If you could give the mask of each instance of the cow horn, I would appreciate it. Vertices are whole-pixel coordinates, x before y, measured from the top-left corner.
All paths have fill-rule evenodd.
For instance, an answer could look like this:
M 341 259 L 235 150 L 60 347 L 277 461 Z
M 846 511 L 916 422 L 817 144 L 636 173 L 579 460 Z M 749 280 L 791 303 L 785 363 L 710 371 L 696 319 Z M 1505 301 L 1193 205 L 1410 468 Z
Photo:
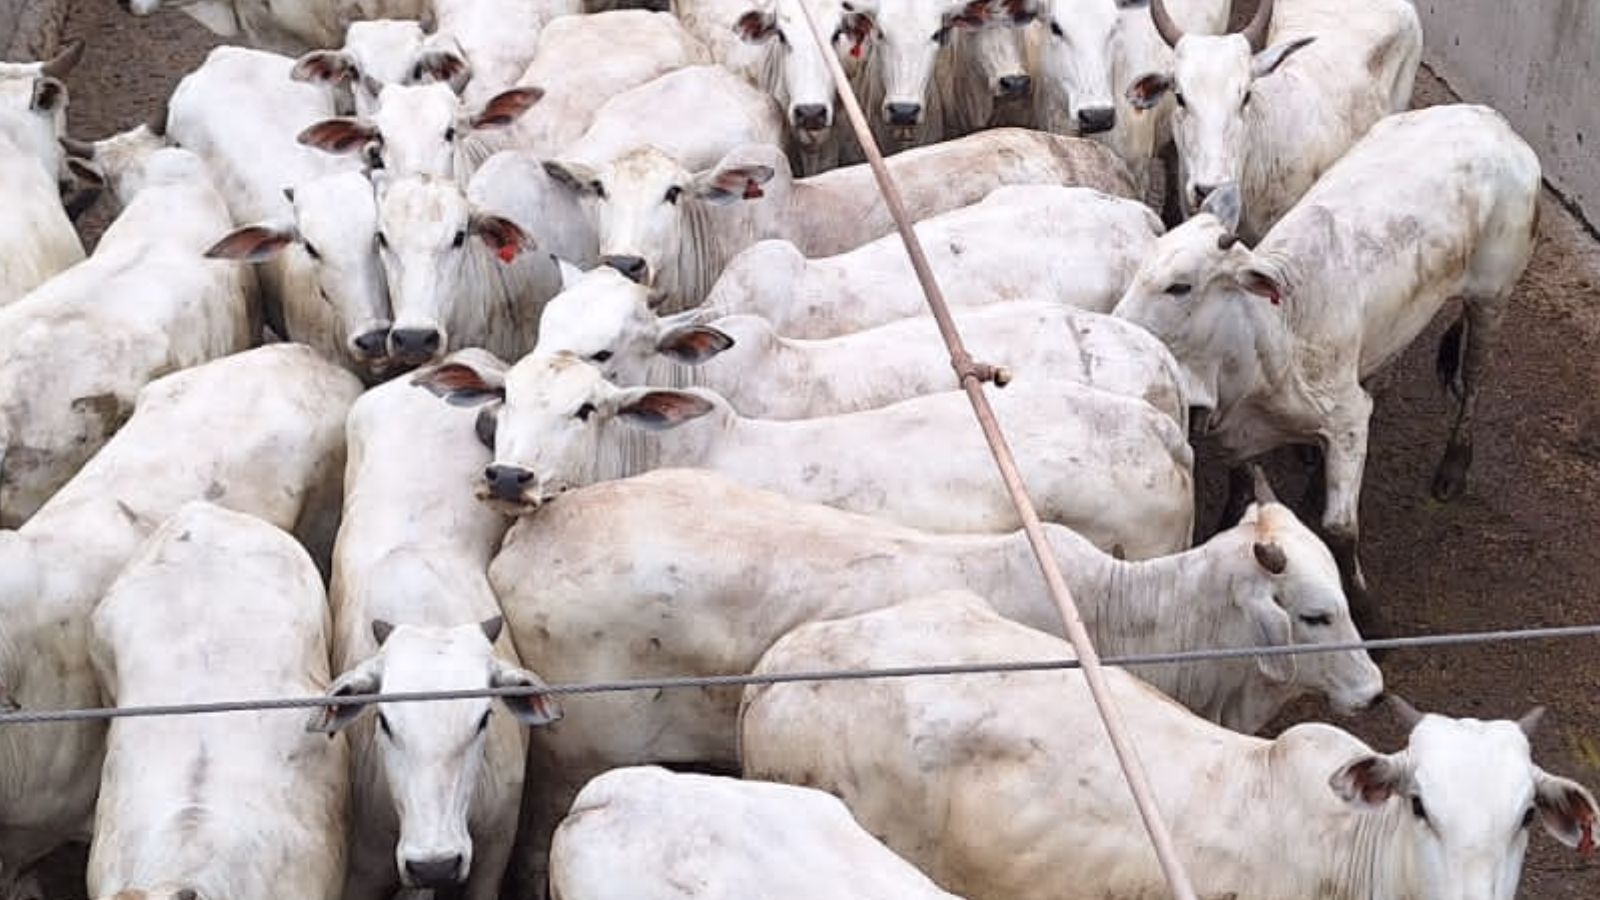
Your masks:
M 1390 692 L 1385 695 L 1387 703 L 1402 725 L 1409 730 L 1416 727 L 1422 720 L 1424 715 L 1407 701 L 1397 694 Z
M 1525 735 L 1531 738 L 1538 728 L 1548 710 L 1543 706 L 1537 706 L 1518 720 L 1518 725 Z
M 42 74 L 50 77 L 63 78 L 76 67 L 83 57 L 86 45 L 82 38 L 74 38 L 57 55 L 42 65 L 41 70 Z
M 1154 24 L 1159 34 L 1167 45 L 1175 49 L 1179 41 L 1183 38 L 1184 34 L 1182 30 L 1172 18 L 1163 0 L 1154 0 L 1151 4 L 1151 13 Z
M 1250 467 L 1255 499 L 1258 504 L 1275 504 L 1280 502 L 1276 496 L 1264 471 L 1259 464 L 1252 463 Z
M 1265 48 L 1274 8 L 1275 0 L 1262 0 L 1253 19 L 1240 33 L 1248 42 L 1253 52 L 1259 52 Z
M 72 138 L 65 135 L 57 139 L 64 151 L 70 156 L 85 160 L 93 160 L 96 155 L 96 147 L 94 143 Z

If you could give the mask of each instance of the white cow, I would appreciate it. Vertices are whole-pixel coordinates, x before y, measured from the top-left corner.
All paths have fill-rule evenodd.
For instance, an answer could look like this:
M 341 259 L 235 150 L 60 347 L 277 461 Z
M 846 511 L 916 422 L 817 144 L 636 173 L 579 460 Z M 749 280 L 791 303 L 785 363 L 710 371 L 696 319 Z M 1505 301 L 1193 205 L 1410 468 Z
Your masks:
M 485 574 L 506 527 L 506 519 L 473 500 L 464 488 L 489 460 L 489 451 L 473 436 L 473 412 L 444 406 L 401 380 L 373 388 L 352 407 L 348 423 L 344 516 L 335 550 L 331 598 L 335 628 L 333 661 L 344 674 L 331 690 L 335 696 L 539 684 L 535 676 L 522 670 L 511 640 L 499 635 L 499 608 Z M 560 714 L 553 701 L 507 703 L 517 718 L 487 715 L 491 703 L 470 701 L 384 707 L 377 730 L 367 721 L 350 729 L 354 799 L 346 899 L 390 897 L 399 887 L 437 888 L 464 882 L 468 898 L 495 897 L 516 831 L 526 744 L 519 721 L 539 725 Z M 354 723 L 361 709 L 347 707 L 319 726 L 331 731 Z M 486 354 L 468 350 L 465 356 L 482 362 Z
M 566 266 L 566 288 L 544 308 L 536 354 L 568 353 L 596 364 L 608 381 L 623 386 L 654 384 L 706 386 L 720 393 L 740 415 L 765 419 L 803 419 L 863 410 L 958 387 L 948 352 L 933 320 L 926 315 L 830 339 L 800 341 L 779 336 L 771 322 L 756 316 L 730 316 L 701 324 L 659 319 L 651 308 L 653 292 L 605 266 L 584 274 Z M 1025 301 L 959 312 L 955 319 L 967 346 L 984 362 L 1004 367 L 1033 381 L 1070 381 L 1147 401 L 1187 431 L 1188 411 L 1176 365 L 1166 348 L 1141 327 L 1051 302 Z
M 610 772 L 591 781 L 577 798 L 552 847 L 552 896 L 564 900 L 681 900 L 685 897 L 785 900 L 889 900 L 961 900 L 943 891 L 861 828 L 837 799 L 819 791 L 640 767 Z
M 313 50 L 299 57 L 290 73 L 293 79 L 322 85 L 334 92 L 335 102 L 341 110 L 369 117 L 378 107 L 378 97 L 384 85 L 419 83 L 441 80 L 463 90 L 468 74 L 464 61 L 449 47 L 429 47 L 429 35 L 418 20 L 386 20 L 355 21 L 348 26 L 342 47 L 337 50 Z
M 1018 185 L 999 187 L 979 202 L 919 221 L 914 227 L 948 302 L 955 307 L 984 307 L 1032 298 L 1101 313 L 1111 312 L 1163 230 L 1156 216 L 1144 204 L 1084 188 Z M 697 314 L 701 317 L 748 314 L 769 318 L 776 333 L 795 338 L 828 338 L 927 314 L 928 306 L 899 235 L 885 236 L 838 255 L 809 260 L 794 244 L 777 240 L 758 242 L 731 259 Z
M 785 155 L 775 146 L 750 145 L 733 150 L 714 166 L 693 172 L 657 149 L 643 148 L 600 166 L 565 160 L 546 164 L 551 173 L 591 205 L 603 254 L 618 258 L 643 281 L 661 288 L 682 308 L 700 305 L 732 256 L 761 239 L 786 238 L 808 257 L 838 254 L 892 232 L 894 226 L 867 165 L 854 166 L 799 180 L 792 179 Z M 896 155 L 887 162 L 914 220 L 970 205 L 1004 184 L 1079 185 L 1126 197 L 1133 191 L 1127 171 L 1111 152 L 1092 143 L 1017 129 L 999 129 Z
M 1094 136 L 1114 149 L 1130 166 L 1142 193 L 1149 195 L 1151 162 L 1171 144 L 1169 120 L 1174 103 L 1169 100 L 1143 111 L 1132 107 L 1123 89 L 1136 78 L 1151 71 L 1169 71 L 1173 65 L 1173 53 L 1159 35 L 1149 11 L 1150 0 L 1044 0 L 1038 12 L 1040 20 L 1027 30 L 1030 70 L 1039 74 L 1033 109 L 1038 127 L 1055 133 Z M 1187 34 L 1212 35 L 1225 32 L 1233 0 L 1172 0 L 1168 12 Z M 1176 172 L 1169 172 L 1168 183 L 1176 183 Z
M 61 199 L 60 183 L 67 175 L 67 164 L 58 141 L 64 135 L 68 93 L 63 79 L 82 56 L 83 43 L 75 42 L 50 61 L 30 64 L 0 64 L 0 195 L 6 198 L 6 212 L 0 224 L 0 308 L 14 302 L 56 274 L 84 258 L 84 249 Z
M 118 719 L 109 726 L 87 876 L 89 897 L 129 897 L 125 892 L 186 889 L 206 898 L 339 900 L 342 883 L 349 778 L 346 745 L 305 733 L 303 715 L 291 709 L 221 715 Z M 143 545 L 90 616 L 90 659 L 111 704 L 123 707 L 308 696 L 325 690 L 329 683 L 329 612 L 319 573 L 304 549 L 284 531 L 254 517 L 196 500 L 182 507 Z
M 28 710 L 97 707 L 101 693 L 88 660 L 88 617 L 106 589 L 150 533 L 189 500 L 204 499 L 296 532 L 323 561 L 337 516 L 345 415 L 361 388 L 358 380 L 300 345 L 274 345 L 238 354 L 162 378 L 143 388 L 131 419 L 81 471 L 18 531 L 0 531 L 0 682 L 8 700 Z M 104 741 L 102 724 L 79 723 L 0 730 L 0 756 L 10 761 L 0 785 L 0 881 L 12 880 L 60 843 L 89 837 Z
M 1059 634 L 1062 619 L 1044 589 L 1025 536 L 933 535 L 751 489 L 698 470 L 669 470 L 573 492 L 515 526 L 489 572 L 521 653 L 541 660 L 544 674 L 557 682 L 747 673 L 771 644 L 797 624 L 867 611 L 925 592 L 960 586 L 987 593 L 1009 617 Z M 1267 498 L 1239 523 L 1196 550 L 1147 562 L 1119 562 L 1064 527 L 1047 526 L 1048 539 L 1094 636 L 1106 653 L 1164 652 L 1179 648 L 1357 641 L 1334 562 L 1320 541 L 1286 508 Z M 548 834 L 584 778 L 612 766 L 659 762 L 726 768 L 737 764 L 734 690 L 567 697 L 570 716 L 532 739 L 541 770 L 561 774 L 542 783 L 539 803 L 524 818 L 529 834 Z M 1235 729 L 1256 730 L 1296 695 L 1320 691 L 1344 711 L 1368 704 L 1382 689 L 1382 676 L 1363 652 L 1300 657 L 1297 662 L 1265 658 L 1148 668 L 1146 674 L 1201 714 Z
M 462 95 L 467 104 L 485 104 L 493 96 L 516 85 L 535 57 L 542 29 L 557 17 L 582 14 L 582 4 L 577 0 L 432 0 L 439 37 L 454 40 L 463 53 L 471 73 Z M 614 53 L 625 48 L 611 48 Z
M 1382 755 L 1342 729 L 1319 723 L 1299 724 L 1272 741 L 1245 736 L 1203 721 L 1123 671 L 1105 673 L 1133 743 L 1147 762 L 1153 789 L 1198 896 L 1258 900 L 1391 898 L 1513 900 L 1530 829 L 1539 823 L 1566 846 L 1593 849 L 1597 802 L 1584 786 L 1546 773 L 1532 762 L 1528 738 L 1534 716 L 1521 723 L 1427 716 L 1414 723 L 1406 749 Z M 863 825 L 945 887 L 978 900 L 1069 900 L 1168 896 L 1169 892 L 1080 672 L 1038 673 L 756 687 L 747 691 L 741 713 L 740 746 L 747 775 L 815 786 L 839 795 Z M 1001 618 L 974 595 L 948 594 L 848 619 L 802 626 L 774 645 L 756 671 L 764 673 L 959 663 L 984 664 L 1070 658 L 1066 642 Z
M 252 223 L 230 233 L 219 230 L 213 257 L 266 263 L 260 271 L 267 321 L 283 336 L 309 345 L 366 376 L 383 371 L 389 322 L 387 292 L 375 252 L 376 202 L 356 160 L 334 158 L 294 143 L 297 132 L 333 112 L 332 101 L 322 88 L 289 79 L 294 60 L 273 54 L 227 46 L 214 49 L 200 68 L 182 79 L 172 97 L 168 117 L 168 135 L 207 161 L 237 223 Z
M 261 328 L 254 280 L 237 267 L 201 256 L 218 233 L 232 226 L 227 208 L 204 163 L 190 151 L 160 147 L 160 141 L 143 128 L 100 145 L 98 165 L 110 179 L 124 210 L 105 232 L 94 254 L 0 311 L 0 455 L 0 526 L 17 528 L 79 470 L 126 421 L 142 388 L 154 378 L 249 348 Z
M 452 402 L 474 404 L 500 397 L 494 460 L 477 488 L 480 497 L 510 515 L 528 514 L 566 490 L 668 467 L 710 468 L 743 483 L 937 532 L 996 532 L 1020 527 L 962 391 L 947 391 L 856 413 L 793 421 L 741 418 L 721 396 L 703 388 L 614 387 L 592 364 L 566 354 L 525 357 L 504 375 L 465 364 L 443 367 L 416 380 Z M 1173 420 L 1145 402 L 1062 381 L 1023 378 L 992 398 L 1043 519 L 1073 526 L 1102 547 L 1122 546 L 1131 558 L 1143 559 L 1188 547 L 1192 526 L 1192 455 L 1184 433 Z
M 1358 511 L 1373 402 L 1362 383 L 1408 347 L 1450 298 L 1463 297 L 1466 311 L 1440 347 L 1440 366 L 1448 384 L 1460 373 L 1461 406 L 1432 491 L 1444 501 L 1461 495 L 1471 459 L 1476 400 L 1507 302 L 1533 251 L 1541 180 L 1538 158 L 1498 113 L 1481 106 L 1454 105 L 1395 115 L 1376 125 L 1252 251 L 1235 239 L 1239 192 L 1229 187 L 1208 197 L 1205 212 L 1162 238 L 1115 313 L 1148 328 L 1171 348 L 1186 374 L 1188 403 L 1205 411 L 1201 422 L 1238 462 L 1288 443 L 1315 442 L 1325 454 L 1326 505 L 1323 523 L 1355 594 L 1364 587 L 1358 557 Z
M 1152 17 L 1162 37 L 1176 51 L 1171 69 L 1140 77 L 1127 91 L 1136 107 L 1152 106 L 1170 91 L 1177 104 L 1171 121 L 1182 169 L 1182 198 L 1188 210 L 1198 207 L 1208 193 L 1226 184 L 1239 184 L 1244 197 L 1240 233 L 1248 242 L 1259 240 L 1379 119 L 1408 107 L 1424 41 L 1418 14 L 1410 0 L 1263 0 L 1254 23 L 1240 35 L 1186 35 L 1167 12 L 1162 0 L 1152 0 Z
M 255 47 L 281 53 L 298 54 L 314 48 L 338 47 L 352 21 L 367 19 L 418 19 L 432 5 L 426 0 L 125 0 L 124 7 L 137 16 L 149 16 L 165 6 L 185 13 L 219 37 L 238 38 Z

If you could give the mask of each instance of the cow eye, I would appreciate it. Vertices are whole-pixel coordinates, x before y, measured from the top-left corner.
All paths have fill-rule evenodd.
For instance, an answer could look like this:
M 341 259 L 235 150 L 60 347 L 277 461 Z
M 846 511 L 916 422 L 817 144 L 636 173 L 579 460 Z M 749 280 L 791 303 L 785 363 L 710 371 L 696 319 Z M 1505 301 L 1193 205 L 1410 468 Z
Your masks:
M 1050 23 L 1050 30 L 1053 36 L 1060 38 L 1064 37 L 1064 31 L 1056 20 L 1052 19 Z
M 602 199 L 606 198 L 606 191 L 603 184 L 598 180 L 594 180 L 589 184 L 590 189 L 596 197 Z
M 385 736 L 393 740 L 393 733 L 389 722 L 386 716 L 380 711 L 377 715 L 377 721 L 380 729 Z
M 1192 285 L 1185 283 L 1173 283 L 1166 289 L 1166 293 L 1173 296 L 1184 296 L 1190 294 L 1192 290 Z
M 1425 823 L 1428 822 L 1428 816 L 1425 807 L 1421 798 L 1414 795 L 1411 799 L 1411 807 L 1413 815 L 1420 821 Z
M 1300 616 L 1301 621 L 1308 626 L 1317 627 L 1327 627 L 1332 625 L 1332 615 L 1324 614 L 1318 614 L 1316 615 L 1306 615 Z
M 951 31 L 951 26 L 947 24 L 936 31 L 932 37 L 932 41 L 941 46 L 946 45 L 949 39 Z
M 612 351 L 606 350 L 602 350 L 590 356 L 590 360 L 597 363 L 603 363 L 609 361 L 613 356 Z
M 1175 92 L 1174 97 L 1177 104 L 1180 108 L 1187 109 L 1187 103 L 1184 95 L 1180 92 Z
M 682 186 L 674 185 L 668 188 L 665 193 L 665 202 L 676 205 L 682 193 Z
M 466 237 L 466 231 L 463 229 L 456 232 L 453 238 L 452 245 L 452 249 L 459 249 L 464 245 Z
M 480 733 L 484 732 L 487 728 L 489 724 L 492 710 L 488 711 L 485 711 L 478 723 L 477 730 Z
M 322 257 L 320 253 L 313 245 L 308 242 L 305 242 L 304 247 L 308 255 L 315 261 L 321 261 Z
M 447 142 L 453 142 L 457 136 L 457 129 L 453 126 L 449 126 L 445 132 L 444 137 Z
M 574 415 L 581 421 L 587 421 L 594 412 L 596 412 L 596 407 L 591 403 L 586 402 L 578 408 Z
M 383 232 L 379 231 L 376 235 L 376 242 L 379 247 L 386 250 L 389 246 L 386 236 Z
M 1241 102 L 1241 109 L 1246 108 L 1249 106 L 1253 96 L 1253 92 L 1247 91 L 1244 95 Z

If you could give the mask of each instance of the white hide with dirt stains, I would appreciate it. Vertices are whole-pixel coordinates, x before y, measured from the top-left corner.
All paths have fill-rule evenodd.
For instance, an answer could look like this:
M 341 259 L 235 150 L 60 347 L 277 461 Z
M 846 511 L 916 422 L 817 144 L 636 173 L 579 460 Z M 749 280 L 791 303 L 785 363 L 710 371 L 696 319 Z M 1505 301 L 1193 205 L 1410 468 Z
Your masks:
M 698 886 L 693 895 L 704 900 L 733 900 L 760 896 L 767 900 L 811 900 L 821 895 L 834 900 L 961 900 L 942 891 L 906 861 L 895 856 L 856 823 L 842 803 L 822 792 L 787 786 L 671 772 L 652 766 L 610 772 L 591 781 L 577 798 L 552 847 L 552 896 L 568 900 L 681 900 L 689 883 Z
M 770 320 L 748 315 L 696 319 L 703 324 L 689 324 L 687 315 L 662 319 L 652 310 L 652 291 L 603 266 L 586 274 L 572 271 L 563 291 L 545 305 L 535 355 L 567 353 L 591 361 L 613 383 L 623 387 L 647 384 L 708 387 L 720 393 L 740 415 L 762 419 L 805 419 L 869 409 L 957 387 L 948 352 L 932 318 L 923 316 L 828 339 L 798 340 L 779 336 Z M 1164 345 L 1141 328 L 1113 318 L 1049 302 L 1023 301 L 958 311 L 954 317 L 964 342 L 977 358 L 1031 380 L 1071 381 L 1112 393 L 1145 400 L 1187 430 L 1188 412 L 1177 367 Z
M 87 876 L 90 897 L 106 897 L 130 890 L 191 889 L 201 897 L 267 900 L 288 896 L 316 900 L 338 900 L 343 882 L 349 782 L 346 745 L 305 731 L 303 711 L 273 710 L 202 716 L 121 719 L 110 723 Z M 155 532 L 109 589 L 91 617 L 90 658 L 112 706 L 131 707 L 309 696 L 328 689 L 330 623 L 321 577 L 307 552 L 289 535 L 261 519 L 192 500 Z
M 97 146 L 98 162 L 124 209 L 103 235 L 93 256 L 57 275 L 0 313 L 0 525 L 13 529 L 23 523 L 85 464 L 125 422 L 141 389 L 154 378 L 249 348 L 260 327 L 254 278 L 234 265 L 201 257 L 216 236 L 231 227 L 228 210 L 203 161 L 188 151 L 166 147 L 142 128 Z
M 0 688 L 23 709 L 85 708 L 100 705 L 100 689 L 88 662 L 88 617 L 106 589 L 151 532 L 189 500 L 205 499 L 293 532 L 325 562 L 337 520 L 345 415 L 361 389 L 358 380 L 303 346 L 277 344 L 230 356 L 153 381 L 140 392 L 132 419 L 21 530 L 0 532 Z M 89 837 L 104 741 L 105 725 L 91 722 L 0 730 L 0 757 L 15 761 L 0 770 L 0 875 L 10 881 L 59 844 Z
M 263 259 L 259 269 L 268 323 L 287 330 L 286 338 L 311 345 L 330 359 L 364 375 L 381 369 L 385 360 L 356 346 L 356 339 L 389 330 L 388 294 L 375 256 L 376 204 L 358 161 L 333 157 L 295 142 L 303 128 L 334 113 L 331 98 L 321 87 L 290 80 L 293 59 L 259 51 L 223 46 L 212 51 L 201 66 L 178 83 L 169 107 L 168 131 L 173 140 L 204 158 L 210 167 L 235 221 L 259 237 L 234 255 Z M 213 236 L 216 241 L 231 236 L 225 228 Z
M 1159 220 L 1145 205 L 1084 187 L 1001 186 L 977 203 L 918 221 L 914 228 L 951 307 L 973 309 L 1028 300 L 1044 301 L 1101 313 L 1111 312 L 1163 230 Z M 779 240 L 758 242 L 731 259 L 696 316 L 750 314 L 768 319 L 778 335 L 815 339 L 838 336 L 928 314 L 927 303 L 898 234 L 889 234 L 837 255 L 808 259 L 796 245 Z M 1015 239 L 1024 230 L 1029 240 Z
M 386 645 L 382 690 L 394 691 L 410 667 L 415 689 L 436 690 L 487 686 L 492 658 L 515 670 L 522 665 L 508 636 L 490 645 L 468 633 L 452 636 L 451 629 L 492 619 L 501 613 L 487 579 L 487 567 L 507 526 L 506 519 L 471 498 L 469 486 L 492 456 L 473 433 L 477 411 L 442 405 L 403 378 L 372 389 L 353 405 L 346 428 L 348 449 L 343 520 L 335 550 L 330 598 L 336 627 L 332 658 L 337 672 L 353 671 L 381 651 L 373 633 L 373 620 L 416 627 L 410 639 L 395 634 Z M 446 842 L 428 836 L 437 827 L 468 843 L 469 897 L 493 896 L 511 851 L 523 781 L 525 737 L 512 717 L 495 714 L 482 741 L 472 734 L 487 704 L 467 702 L 465 717 L 443 707 L 393 708 L 388 715 L 396 738 L 377 735 L 370 718 L 349 726 L 354 792 L 347 898 L 388 897 L 401 886 L 404 859 L 425 844 Z M 430 668 L 403 657 L 428 648 L 449 649 L 458 666 Z M 452 786 L 447 776 L 467 769 L 476 776 Z M 464 351 L 460 357 L 492 365 L 482 351 Z M 468 798 L 454 796 L 457 786 L 471 791 Z
M 1204 212 L 1162 238 L 1115 311 L 1164 340 L 1183 368 L 1188 402 L 1201 411 L 1197 425 L 1215 436 L 1237 462 L 1286 444 L 1316 442 L 1325 452 L 1326 505 L 1323 523 L 1353 584 L 1362 585 L 1357 553 L 1359 505 L 1373 402 L 1362 383 L 1404 351 L 1451 297 L 1465 298 L 1466 348 L 1461 357 L 1443 362 L 1453 372 L 1461 362 L 1465 397 L 1435 492 L 1448 499 L 1464 489 L 1477 390 L 1508 301 L 1532 253 L 1541 183 L 1538 158 L 1499 114 L 1483 106 L 1453 105 L 1396 115 L 1377 124 L 1253 250 L 1224 239 L 1231 227 Z M 1216 209 L 1229 219 L 1238 211 L 1219 194 Z
M 782 151 L 775 146 L 751 145 L 735 149 L 709 168 L 692 172 L 666 154 L 648 148 L 634 151 L 601 166 L 566 165 L 563 181 L 595 208 L 613 203 L 627 209 L 607 214 L 595 209 L 599 244 L 609 252 L 622 249 L 645 260 L 653 285 L 667 294 L 674 309 L 700 305 L 731 259 L 760 239 L 788 239 L 808 258 L 842 253 L 890 233 L 894 225 L 867 165 L 850 166 L 806 179 L 794 179 Z M 1110 151 L 1093 143 L 1017 129 L 995 129 L 966 138 L 895 155 L 886 161 L 913 221 L 975 203 L 1005 184 L 1076 185 L 1128 197 L 1133 189 L 1126 169 Z
M 1380 755 L 1346 731 L 1321 723 L 1297 724 L 1272 741 L 1246 736 L 1203 721 L 1126 672 L 1104 673 L 1133 742 L 1144 753 L 1153 790 L 1198 896 L 1264 900 L 1406 898 L 1421 900 L 1513 900 L 1529 835 L 1540 823 L 1567 846 L 1591 845 L 1596 800 L 1581 784 L 1547 774 L 1531 761 L 1529 742 L 1516 722 L 1425 716 L 1400 752 Z M 799 781 L 838 794 L 863 825 L 948 889 L 978 900 L 1085 900 L 1167 896 L 1168 890 L 1080 672 L 1072 671 L 750 688 L 740 711 L 740 747 L 747 777 Z M 759 673 L 950 664 L 987 664 L 1072 658 L 1067 642 L 1001 618 L 978 597 L 959 591 L 852 618 L 801 626 L 775 645 L 756 668 Z

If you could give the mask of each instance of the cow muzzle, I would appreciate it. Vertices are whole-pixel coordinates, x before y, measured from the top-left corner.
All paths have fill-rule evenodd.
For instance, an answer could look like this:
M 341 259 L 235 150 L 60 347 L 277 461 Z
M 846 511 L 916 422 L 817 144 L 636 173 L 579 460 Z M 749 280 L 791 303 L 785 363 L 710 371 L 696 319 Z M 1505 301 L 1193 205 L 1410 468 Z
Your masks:
M 461 885 L 466 879 L 464 868 L 464 858 L 460 853 L 445 857 L 424 860 L 414 859 L 407 859 L 404 864 L 405 879 L 409 886 L 422 889 L 435 890 Z
M 478 499 L 504 515 L 519 516 L 538 510 L 542 503 L 541 489 L 534 472 L 520 466 L 496 463 L 486 467 L 477 494 Z
M 648 284 L 651 274 L 648 262 L 638 255 L 604 255 L 601 260 L 602 264 L 614 269 L 632 281 L 638 284 Z
M 370 362 L 379 361 L 386 357 L 389 343 L 389 328 L 385 326 L 370 330 L 351 339 L 349 348 L 352 356 L 359 362 Z
M 1103 133 L 1112 130 L 1116 123 L 1116 112 L 1115 107 L 1088 107 L 1079 110 L 1077 114 L 1077 123 L 1080 134 L 1087 135 Z
M 422 365 L 433 361 L 439 354 L 443 346 L 443 334 L 436 328 L 421 327 L 419 328 L 397 328 L 389 332 L 387 340 L 390 355 L 403 365 Z
M 1031 93 L 1031 76 L 1024 74 L 1003 76 L 998 81 L 998 88 L 997 97 L 1002 100 L 1018 100 L 1027 98 Z
M 920 124 L 923 116 L 923 107 L 921 103 L 898 102 L 888 102 L 883 109 L 888 124 L 897 128 L 911 128 Z
M 792 111 L 792 119 L 794 127 L 798 130 L 804 132 L 814 132 L 826 130 L 831 124 L 831 118 L 828 106 L 821 104 L 801 104 L 794 107 Z

